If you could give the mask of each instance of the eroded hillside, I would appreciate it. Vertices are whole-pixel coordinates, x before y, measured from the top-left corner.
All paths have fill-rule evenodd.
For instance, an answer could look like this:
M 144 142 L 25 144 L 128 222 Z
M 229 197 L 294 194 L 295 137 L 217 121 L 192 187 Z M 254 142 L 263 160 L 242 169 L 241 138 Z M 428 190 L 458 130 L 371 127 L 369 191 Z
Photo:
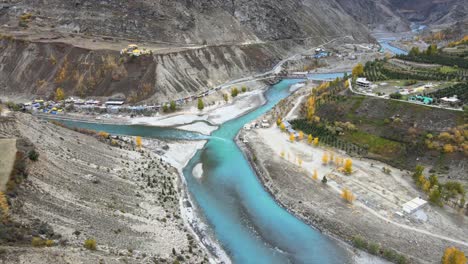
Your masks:
M 84 49 L 61 43 L 47 43 L 16 40 L 4 37 L 0 42 L 0 91 L 3 95 L 20 96 L 27 98 L 35 95 L 48 98 L 58 86 L 63 88 L 67 95 L 84 96 L 110 96 L 120 94 L 124 94 L 131 103 L 147 99 L 156 103 L 197 93 L 207 87 L 212 87 L 233 78 L 240 78 L 247 74 L 269 70 L 282 55 L 277 49 L 270 49 L 264 46 L 257 45 L 239 46 L 216 46 L 197 49 L 187 49 L 182 51 L 160 54 L 156 54 L 135 58 L 120 55 L 117 51 Z

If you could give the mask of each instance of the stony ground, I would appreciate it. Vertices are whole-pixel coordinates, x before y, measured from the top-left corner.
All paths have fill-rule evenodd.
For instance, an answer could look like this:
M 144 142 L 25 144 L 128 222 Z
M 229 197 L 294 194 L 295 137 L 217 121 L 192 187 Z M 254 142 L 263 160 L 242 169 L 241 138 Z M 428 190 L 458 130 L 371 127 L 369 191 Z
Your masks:
M 161 160 L 159 156 L 146 150 L 135 149 L 132 142 L 116 139 L 116 147 L 88 136 L 60 127 L 25 114 L 17 114 L 15 124 L 3 129 L 2 134 L 11 132 L 12 136 L 28 138 L 40 154 L 39 160 L 28 165 L 29 177 L 18 187 L 15 197 L 11 197 L 11 220 L 27 226 L 38 221 L 51 227 L 49 231 L 37 234 L 44 238 L 53 239 L 56 246 L 49 248 L 32 248 L 29 244 L 1 246 L 2 252 L 0 263 L 135 263 L 172 262 L 177 259 L 182 263 L 196 263 L 207 262 L 207 256 L 204 250 L 198 246 L 193 234 L 187 229 L 181 216 L 179 205 L 179 184 L 177 171 Z M 97 251 L 92 252 L 83 248 L 83 241 L 91 237 L 97 241 Z
M 16 140 L 14 139 L 1 139 L 0 137 L 0 149 L 2 150 L 0 153 L 0 191 L 3 191 L 2 192 L 6 190 L 6 183 L 7 183 L 14 164 L 16 151 Z

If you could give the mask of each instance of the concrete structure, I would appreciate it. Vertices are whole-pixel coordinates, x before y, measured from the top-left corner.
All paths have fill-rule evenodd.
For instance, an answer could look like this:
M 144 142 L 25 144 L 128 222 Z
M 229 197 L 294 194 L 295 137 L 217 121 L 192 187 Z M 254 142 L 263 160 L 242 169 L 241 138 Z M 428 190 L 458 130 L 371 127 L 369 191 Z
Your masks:
M 359 88 L 365 89 L 369 89 L 372 83 L 366 80 L 368 79 L 365 78 L 357 78 L 356 83 Z
M 114 100 L 116 101 L 112 100 L 110 101 L 108 101 L 104 104 L 109 105 L 120 106 L 124 104 L 126 102 L 122 101 Z
M 441 103 L 446 105 L 453 106 L 454 106 L 460 103 L 460 99 L 458 99 L 456 95 L 452 97 L 444 97 L 440 99 Z
M 414 198 L 414 199 L 404 204 L 403 204 L 402 208 L 405 213 L 410 214 L 414 213 L 415 212 L 424 207 L 427 203 L 428 202 L 424 200 L 419 198 Z

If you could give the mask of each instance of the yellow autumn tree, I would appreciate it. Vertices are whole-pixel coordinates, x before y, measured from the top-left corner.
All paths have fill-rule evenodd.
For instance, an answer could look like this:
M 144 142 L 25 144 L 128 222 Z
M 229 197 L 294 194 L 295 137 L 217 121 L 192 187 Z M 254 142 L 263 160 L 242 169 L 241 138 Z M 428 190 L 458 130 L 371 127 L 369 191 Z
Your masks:
M 309 145 L 310 144 L 313 142 L 313 136 L 310 134 L 309 133 L 307 141 Z
M 283 131 L 283 133 L 286 129 L 286 127 L 284 123 L 281 123 L 280 126 L 281 131 Z
M 294 142 L 295 140 L 295 136 L 292 132 L 290 135 L 290 138 L 289 138 L 291 142 Z
M 4 193 L 2 192 L 0 192 L 0 202 L 1 218 L 3 222 L 7 220 L 8 219 L 9 211 L 9 207 L 7 199 Z
M 137 136 L 136 139 L 136 146 L 139 148 L 141 148 L 142 144 L 142 138 L 139 136 Z
M 319 138 L 318 137 L 314 139 L 314 145 L 317 146 L 318 146 L 319 142 Z
M 353 68 L 352 73 L 352 74 L 354 77 L 358 77 L 361 76 L 364 72 L 364 66 L 360 63 L 359 63 Z
M 57 88 L 55 92 L 55 95 L 54 96 L 56 101 L 61 101 L 65 99 L 65 94 L 62 88 Z
M 316 169 L 314 169 L 313 178 L 314 180 L 318 180 L 318 174 Z
M 465 264 L 467 263 L 467 259 L 465 255 L 462 251 L 455 247 L 450 247 L 446 249 L 442 258 L 442 264 Z
M 334 153 L 332 152 L 331 151 L 329 159 L 330 163 L 334 163 L 335 159 L 334 157 Z
M 307 107 L 307 119 L 310 121 L 312 121 L 315 114 L 316 108 L 316 100 L 315 96 L 310 96 L 308 100 L 306 105 Z
M 346 159 L 344 167 L 344 170 L 346 174 L 351 174 L 352 172 L 352 160 L 350 159 Z
M 278 118 L 276 124 L 277 122 L 277 126 L 281 126 L 282 122 L 282 119 L 280 118 Z
M 329 158 L 327 153 L 325 152 L 322 157 L 322 164 L 327 165 L 329 161 Z
M 283 159 L 285 156 L 285 151 L 284 150 L 280 152 L 280 155 Z
M 299 135 L 298 138 L 299 140 L 303 140 L 304 136 L 304 133 L 301 131 L 299 131 Z
M 446 153 L 450 153 L 454 152 L 454 147 L 450 144 L 445 144 L 443 147 L 443 151 Z
M 349 203 L 353 203 L 354 199 L 355 201 L 355 196 L 353 194 L 348 188 L 344 188 L 342 191 L 341 197 Z
M 301 168 L 302 166 L 303 160 L 299 157 L 298 156 L 298 161 L 297 159 L 298 162 L 298 164 Z
M 426 180 L 422 186 L 422 188 L 425 193 L 429 193 L 431 186 L 431 185 L 430 181 Z

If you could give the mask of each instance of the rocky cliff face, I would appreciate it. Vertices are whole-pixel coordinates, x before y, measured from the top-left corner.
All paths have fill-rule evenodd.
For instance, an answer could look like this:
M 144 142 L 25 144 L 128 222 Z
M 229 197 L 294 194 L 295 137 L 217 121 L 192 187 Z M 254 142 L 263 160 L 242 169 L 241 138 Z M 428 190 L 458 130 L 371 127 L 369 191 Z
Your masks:
M 143 0 L 126 1 L 120 0 L 8 0 L 0 4 L 0 33 L 14 36 L 4 38 L 0 47 L 0 88 L 3 93 L 20 93 L 26 95 L 48 96 L 58 87 L 64 88 L 68 95 L 93 96 L 106 96 L 122 92 L 134 102 L 154 97 L 159 101 L 187 96 L 230 80 L 265 71 L 286 56 L 339 37 L 349 36 L 350 40 L 365 42 L 372 41 L 365 27 L 349 16 L 335 0 L 279 0 L 258 1 L 236 0 L 177 0 L 169 1 L 155 0 L 151 1 Z M 117 51 L 131 42 L 146 43 L 151 47 L 158 46 L 152 56 L 132 60 L 120 57 Z M 86 44 L 78 44 L 78 38 L 87 38 Z M 114 43 L 114 47 L 107 46 L 109 40 Z M 65 43 L 56 43 L 58 38 Z M 12 40 L 17 37 L 24 40 Z
M 143 0 L 124 1 L 110 0 L 97 1 L 93 0 L 27 0 L 23 1 L 11 0 L 9 4 L 4 4 L 4 9 L 0 16 L 3 24 L 8 23 L 15 24 L 16 20 L 22 13 L 29 12 L 38 18 L 34 22 L 43 29 L 98 35 L 104 35 L 166 42 L 189 43 L 235 43 L 268 41 L 284 39 L 347 35 L 361 36 L 366 33 L 366 29 L 356 24 L 352 18 L 344 12 L 335 0 L 272 0 L 262 1 L 240 0 L 174 0 L 170 1 L 156 0 L 151 1 Z

